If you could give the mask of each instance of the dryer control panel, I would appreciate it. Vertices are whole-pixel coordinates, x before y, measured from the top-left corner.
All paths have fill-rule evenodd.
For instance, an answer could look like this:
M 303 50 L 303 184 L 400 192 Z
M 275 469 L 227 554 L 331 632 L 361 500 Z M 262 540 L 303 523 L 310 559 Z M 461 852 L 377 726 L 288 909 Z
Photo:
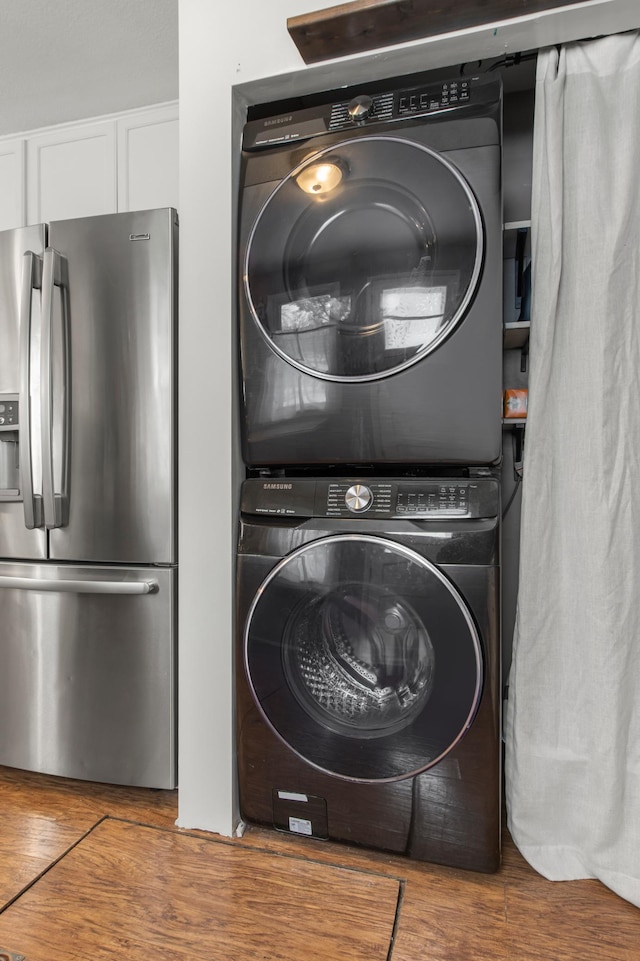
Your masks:
M 367 120 L 374 121 L 391 120 L 413 114 L 424 114 L 472 102 L 472 78 L 462 78 L 436 85 L 431 85 L 375 95 L 371 97 L 366 94 L 358 95 L 350 100 L 332 105 L 329 121 L 329 131 L 351 127 L 355 124 L 361 124 Z
M 272 116 L 250 119 L 245 126 L 243 134 L 243 150 L 248 151 L 275 146 L 324 134 L 365 128 L 370 125 L 405 120 L 414 116 L 421 117 L 498 102 L 500 98 L 500 83 L 495 77 L 471 76 L 409 86 L 378 92 L 352 88 L 338 100 L 313 106 L 275 112 Z M 284 106 L 282 102 L 271 106 L 275 109 Z
M 423 521 L 445 518 L 467 518 L 496 517 L 499 512 L 499 487 L 495 478 L 292 478 L 283 479 L 251 478 L 243 484 L 241 507 L 243 513 L 274 516 L 368 519 L 392 518 Z

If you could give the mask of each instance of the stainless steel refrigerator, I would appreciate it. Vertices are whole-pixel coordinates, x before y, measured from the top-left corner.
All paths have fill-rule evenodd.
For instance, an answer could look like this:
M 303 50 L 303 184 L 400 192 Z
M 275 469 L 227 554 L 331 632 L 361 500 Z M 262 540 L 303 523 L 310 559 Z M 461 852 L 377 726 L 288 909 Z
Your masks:
M 160 788 L 176 786 L 176 406 L 177 214 L 172 208 L 48 223 L 0 233 L 0 765 L 75 778 Z

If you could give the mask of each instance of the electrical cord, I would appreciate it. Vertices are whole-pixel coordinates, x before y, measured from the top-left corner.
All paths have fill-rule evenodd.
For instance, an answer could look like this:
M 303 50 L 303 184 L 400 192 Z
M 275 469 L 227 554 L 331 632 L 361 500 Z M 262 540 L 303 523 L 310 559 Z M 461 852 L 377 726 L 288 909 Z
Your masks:
M 503 521 L 512 505 L 516 495 L 521 487 L 522 477 L 517 477 L 516 480 L 515 485 L 508 501 L 503 511 L 502 516 Z
M 523 475 L 522 446 L 518 457 L 517 449 L 516 436 L 515 431 L 512 437 L 513 457 L 513 468 L 515 480 L 515 485 L 502 513 L 502 521 L 506 518 L 507 514 L 510 509 L 521 486 Z M 516 428 L 519 430 L 524 430 L 524 428 Z

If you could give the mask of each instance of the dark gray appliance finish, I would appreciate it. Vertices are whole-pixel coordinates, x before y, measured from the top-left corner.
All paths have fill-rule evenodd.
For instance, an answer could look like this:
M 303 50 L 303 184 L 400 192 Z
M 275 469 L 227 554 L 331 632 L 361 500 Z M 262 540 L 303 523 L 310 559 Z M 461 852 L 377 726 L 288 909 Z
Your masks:
M 243 485 L 237 569 L 236 722 L 240 808 L 243 819 L 304 835 L 339 840 L 453 866 L 488 872 L 497 869 L 500 859 L 501 756 L 499 620 L 499 487 L 495 478 L 252 478 Z
M 0 684 L 0 764 L 69 777 L 170 789 L 176 785 L 176 374 L 178 221 L 170 208 L 57 222 L 0 234 L 0 456 L 0 656 L 3 666 Z
M 501 81 L 485 77 L 391 89 L 369 96 L 362 90 L 343 91 L 341 100 L 249 120 L 245 128 L 242 157 L 239 238 L 239 334 L 241 363 L 243 456 L 248 466 L 371 464 L 491 464 L 499 460 L 501 444 L 502 279 Z

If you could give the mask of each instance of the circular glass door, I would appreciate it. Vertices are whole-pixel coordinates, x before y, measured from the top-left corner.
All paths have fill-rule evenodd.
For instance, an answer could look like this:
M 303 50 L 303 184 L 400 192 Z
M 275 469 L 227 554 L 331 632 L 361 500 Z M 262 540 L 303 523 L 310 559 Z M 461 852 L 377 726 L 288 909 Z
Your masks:
M 277 353 L 300 370 L 331 381 L 376 380 L 408 367 L 436 349 L 463 319 L 479 280 L 483 254 L 483 228 L 477 200 L 459 171 L 443 157 L 424 146 L 394 137 L 361 137 L 314 153 L 280 182 L 263 207 L 251 231 L 244 264 L 244 286 L 249 306 L 263 336 Z
M 253 695 L 266 722 L 295 753 L 317 768 L 348 779 L 371 781 L 399 780 L 427 769 L 449 752 L 462 737 L 475 715 L 482 689 L 481 647 L 475 624 L 459 592 L 435 566 L 410 549 L 377 536 L 340 535 L 317 540 L 298 549 L 278 564 L 259 588 L 248 615 L 244 639 L 245 668 Z

